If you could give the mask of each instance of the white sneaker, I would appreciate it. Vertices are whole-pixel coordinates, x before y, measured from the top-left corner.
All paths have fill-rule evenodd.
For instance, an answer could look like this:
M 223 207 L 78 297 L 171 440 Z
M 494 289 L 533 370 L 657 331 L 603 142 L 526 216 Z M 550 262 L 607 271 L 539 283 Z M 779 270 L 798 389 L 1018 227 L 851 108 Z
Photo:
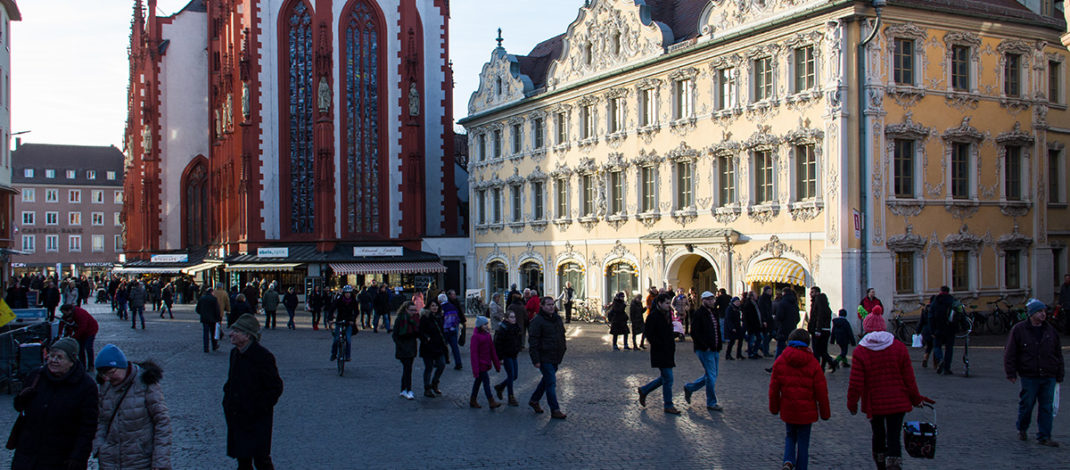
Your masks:
M 406 391 L 401 391 L 399 395 L 399 397 L 404 398 L 408 398 Z
M 414 400 L 414 395 L 412 391 L 411 390 L 406 392 L 406 398 L 409 400 Z

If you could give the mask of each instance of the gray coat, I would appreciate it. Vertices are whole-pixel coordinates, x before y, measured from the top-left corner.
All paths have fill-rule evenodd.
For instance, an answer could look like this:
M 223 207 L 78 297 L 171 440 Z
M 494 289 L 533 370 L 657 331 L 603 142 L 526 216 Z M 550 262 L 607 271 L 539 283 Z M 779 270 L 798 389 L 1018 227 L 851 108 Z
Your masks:
M 159 381 L 162 377 L 162 370 L 151 361 L 139 364 L 131 364 L 127 378 L 117 386 L 106 381 L 101 387 L 99 397 L 99 417 L 94 446 L 101 470 L 116 469 L 138 469 L 171 468 L 170 455 L 172 436 L 169 413 Z M 129 386 L 129 391 L 122 395 Z
M 264 292 L 261 302 L 265 312 L 272 312 L 276 311 L 278 306 L 280 302 L 280 298 L 278 293 L 273 289 L 269 289 Z

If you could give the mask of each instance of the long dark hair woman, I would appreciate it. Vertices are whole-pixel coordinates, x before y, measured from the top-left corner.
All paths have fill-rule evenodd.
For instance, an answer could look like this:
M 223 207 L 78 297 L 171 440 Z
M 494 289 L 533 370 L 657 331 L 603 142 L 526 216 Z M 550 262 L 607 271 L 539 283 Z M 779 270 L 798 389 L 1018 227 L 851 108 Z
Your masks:
M 444 319 L 441 311 L 439 302 L 435 299 L 429 297 L 425 304 L 425 308 L 421 312 L 419 328 L 420 347 L 419 354 L 423 360 L 425 367 L 423 378 L 424 390 L 424 396 L 430 398 L 443 395 L 438 386 L 440 378 L 445 368 L 447 349 L 443 328 Z
M 608 318 L 610 322 L 610 333 L 613 337 L 613 351 L 620 351 L 617 340 L 619 336 L 623 335 L 624 339 L 624 349 L 627 350 L 631 349 L 628 343 L 629 330 L 628 326 L 629 318 L 624 292 L 618 292 L 610 305 Z
M 395 343 L 395 356 L 403 365 L 400 397 L 413 401 L 414 397 L 412 390 L 412 377 L 413 363 L 418 351 L 418 343 L 420 323 L 419 309 L 411 301 L 407 301 L 402 304 L 397 313 L 392 331 L 392 337 Z

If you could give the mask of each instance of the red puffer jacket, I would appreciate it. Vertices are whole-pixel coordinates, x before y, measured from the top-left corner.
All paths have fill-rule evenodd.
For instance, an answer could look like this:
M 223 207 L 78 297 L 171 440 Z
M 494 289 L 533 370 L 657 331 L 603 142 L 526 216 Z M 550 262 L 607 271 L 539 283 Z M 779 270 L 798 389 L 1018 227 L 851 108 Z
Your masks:
M 827 421 L 830 417 L 830 409 L 826 379 L 811 350 L 788 346 L 774 364 L 769 389 L 769 409 L 772 414 L 779 414 L 784 422 L 791 424 L 810 424 L 817 421 L 820 413 L 820 418 Z
M 895 340 L 890 332 L 874 332 L 866 335 L 855 350 L 852 359 L 847 401 L 848 410 L 853 414 L 857 412 L 857 405 L 861 400 L 861 410 L 870 418 L 876 415 L 886 415 L 910 411 L 913 405 L 920 405 L 925 398 L 919 392 L 910 358 L 906 346 Z

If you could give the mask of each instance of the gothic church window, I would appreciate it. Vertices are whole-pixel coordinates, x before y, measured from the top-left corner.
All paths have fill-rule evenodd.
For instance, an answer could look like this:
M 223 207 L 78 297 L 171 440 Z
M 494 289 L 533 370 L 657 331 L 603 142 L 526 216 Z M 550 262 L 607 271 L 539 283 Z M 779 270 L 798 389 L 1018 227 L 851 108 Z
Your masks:
M 315 212 L 314 187 L 314 144 L 313 133 L 315 93 L 313 73 L 313 50 L 311 12 L 304 2 L 296 2 L 285 15 L 285 33 L 279 36 L 288 57 L 288 67 L 285 71 L 284 86 L 287 91 L 283 108 L 287 117 L 284 121 L 281 157 L 283 161 L 283 178 L 286 183 L 280 196 L 289 200 L 289 230 L 296 234 L 307 234 L 313 231 Z
M 344 189 L 343 214 L 345 227 L 350 234 L 378 234 L 383 231 L 384 193 L 386 185 L 384 180 L 381 127 L 381 41 L 378 12 L 366 1 L 357 1 L 341 22 L 343 65 L 343 142 Z M 485 144 L 481 135 L 479 152 L 481 160 L 485 158 Z

